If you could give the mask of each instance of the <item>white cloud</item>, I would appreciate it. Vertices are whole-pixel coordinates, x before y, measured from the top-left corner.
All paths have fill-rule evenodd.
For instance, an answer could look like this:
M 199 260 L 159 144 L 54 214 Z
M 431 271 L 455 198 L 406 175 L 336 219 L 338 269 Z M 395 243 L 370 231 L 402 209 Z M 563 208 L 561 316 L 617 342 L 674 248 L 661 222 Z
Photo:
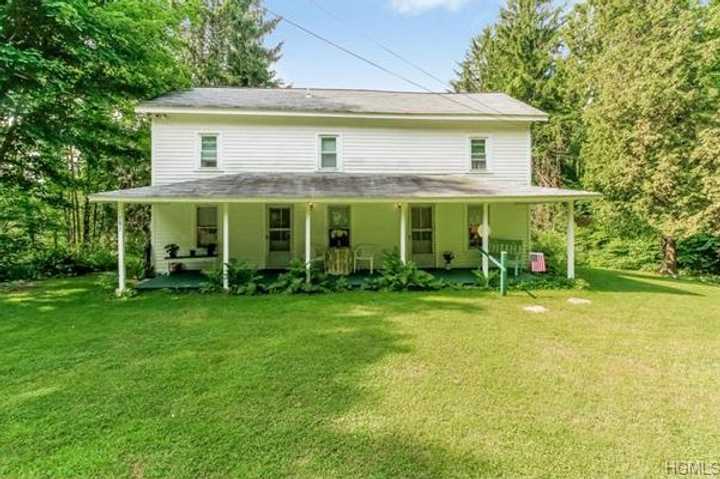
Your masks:
M 436 8 L 444 8 L 453 11 L 458 9 L 469 2 L 471 0 L 391 0 L 392 6 L 395 10 L 402 14 L 418 14 Z

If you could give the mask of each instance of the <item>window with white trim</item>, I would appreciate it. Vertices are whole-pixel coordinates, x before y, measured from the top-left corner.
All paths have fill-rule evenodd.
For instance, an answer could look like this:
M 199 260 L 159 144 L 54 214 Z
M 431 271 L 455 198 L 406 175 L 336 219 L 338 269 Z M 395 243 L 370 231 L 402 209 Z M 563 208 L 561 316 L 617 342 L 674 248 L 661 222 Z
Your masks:
M 197 207 L 196 214 L 196 246 L 199 248 L 206 248 L 210 245 L 216 246 L 218 243 L 218 214 L 217 207 Z
M 484 209 L 482 205 L 467 205 L 467 226 L 468 248 L 473 249 L 482 248 L 483 217 L 483 211 Z
M 487 171 L 488 162 L 487 159 L 487 138 L 470 138 L 470 171 L 477 172 Z
M 217 134 L 200 134 L 200 160 L 199 164 L 200 168 L 218 168 L 218 163 L 219 139 Z
M 320 158 L 319 159 L 319 168 L 325 170 L 335 170 L 339 168 L 339 160 L 338 135 L 320 135 L 319 140 L 320 144 L 319 149 Z

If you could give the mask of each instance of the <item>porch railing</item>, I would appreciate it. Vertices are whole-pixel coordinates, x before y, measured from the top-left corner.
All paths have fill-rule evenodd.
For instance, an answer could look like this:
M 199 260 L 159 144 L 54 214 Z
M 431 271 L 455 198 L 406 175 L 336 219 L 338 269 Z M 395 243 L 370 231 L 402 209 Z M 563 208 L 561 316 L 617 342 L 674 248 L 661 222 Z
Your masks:
M 500 254 L 500 259 L 498 260 L 494 257 L 487 251 L 479 247 L 480 252 L 484 255 L 495 265 L 499 268 L 500 272 L 500 285 L 499 289 L 502 296 L 505 296 L 507 292 L 507 252 L 503 250 Z

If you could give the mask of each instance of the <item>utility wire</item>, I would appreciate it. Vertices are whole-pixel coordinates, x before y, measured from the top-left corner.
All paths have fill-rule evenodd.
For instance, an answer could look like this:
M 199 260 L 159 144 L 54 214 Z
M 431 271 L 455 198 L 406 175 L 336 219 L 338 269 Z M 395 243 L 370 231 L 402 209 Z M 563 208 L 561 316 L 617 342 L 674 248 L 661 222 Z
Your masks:
M 452 85 L 445 80 L 441 79 L 421 66 L 406 58 L 402 55 L 361 30 L 356 29 L 361 35 L 387 53 L 430 78 L 439 84 L 441 84 L 447 93 L 453 93 Z M 339 23 L 344 24 L 351 25 L 351 23 L 337 14 L 331 11 L 320 3 L 318 0 L 306 0 L 327 15 Z M 502 112 L 471 96 L 463 96 L 463 98 L 471 101 L 502 116 Z
M 444 89 L 449 92 L 447 82 L 439 78 L 435 75 L 409 60 L 404 57 L 395 51 L 376 40 L 365 32 L 360 31 L 359 33 L 371 42 L 384 51 L 399 60 L 417 70 L 442 85 Z M 329 10 L 316 0 L 306 0 L 315 6 L 320 10 L 340 23 L 349 23 L 337 14 Z
M 263 7 L 264 10 L 274 16 L 278 19 L 285 22 L 309 35 L 338 49 L 343 52 L 388 74 L 431 94 L 437 95 L 441 98 L 483 115 L 494 116 L 496 114 L 489 113 L 476 109 L 465 103 L 456 100 L 448 95 L 434 91 L 419 83 L 385 67 L 372 60 L 366 58 L 339 44 L 315 32 L 284 16 L 277 13 L 267 7 Z M 497 111 L 488 106 L 484 107 Z M 502 115 L 499 111 L 498 114 Z

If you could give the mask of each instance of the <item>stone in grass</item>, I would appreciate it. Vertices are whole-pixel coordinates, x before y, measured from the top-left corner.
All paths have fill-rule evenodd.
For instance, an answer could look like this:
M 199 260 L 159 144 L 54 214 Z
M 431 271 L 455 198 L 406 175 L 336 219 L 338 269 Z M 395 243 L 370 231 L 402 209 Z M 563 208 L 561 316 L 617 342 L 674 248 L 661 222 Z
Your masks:
M 527 306 L 523 308 L 524 311 L 532 313 L 543 313 L 547 312 L 547 308 L 544 307 L 539 305 L 530 305 L 532 306 Z
M 568 303 L 577 305 L 586 304 L 590 304 L 591 302 L 590 300 L 582 298 L 581 298 L 572 297 L 567 300 Z

